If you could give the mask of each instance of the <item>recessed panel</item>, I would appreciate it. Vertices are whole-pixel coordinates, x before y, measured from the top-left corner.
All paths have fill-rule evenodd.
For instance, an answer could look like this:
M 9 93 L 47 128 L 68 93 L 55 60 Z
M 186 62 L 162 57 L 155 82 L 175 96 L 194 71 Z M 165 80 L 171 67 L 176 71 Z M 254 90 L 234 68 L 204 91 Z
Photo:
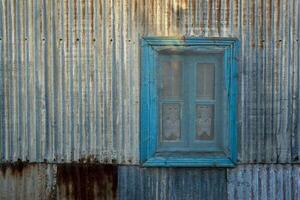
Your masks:
M 196 74 L 196 91 L 196 95 L 198 99 L 210 99 L 210 100 L 214 99 L 214 97 L 215 89 L 214 91 L 215 83 L 214 85 L 215 79 L 215 68 L 214 64 L 202 64 L 202 63 L 197 65 Z
M 214 138 L 214 106 L 212 105 L 196 105 L 196 140 L 213 140 Z
M 161 94 L 160 92 L 161 97 L 166 98 L 176 98 L 181 97 L 182 89 L 182 63 L 179 61 L 169 61 L 167 62 L 161 62 L 161 68 L 160 83 L 161 83 L 160 88 Z
M 166 103 L 162 104 L 161 128 L 162 138 L 163 141 L 178 141 L 180 140 L 181 132 L 180 128 L 181 120 L 181 107 L 179 103 Z

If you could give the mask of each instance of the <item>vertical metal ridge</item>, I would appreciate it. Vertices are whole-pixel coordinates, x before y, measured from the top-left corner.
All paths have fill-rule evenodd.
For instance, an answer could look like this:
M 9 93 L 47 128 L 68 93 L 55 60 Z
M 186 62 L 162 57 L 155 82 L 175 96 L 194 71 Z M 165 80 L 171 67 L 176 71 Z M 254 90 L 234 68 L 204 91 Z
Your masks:
M 269 145 L 270 143 L 271 157 L 271 161 L 274 161 L 276 158 L 275 147 L 276 139 L 274 131 L 274 126 L 275 120 L 273 116 L 276 116 L 273 114 L 277 112 L 275 111 L 274 113 L 275 103 L 275 97 L 274 99 L 275 89 L 274 83 L 275 75 L 275 66 L 276 62 L 275 60 L 276 54 L 275 56 L 276 40 L 276 35 L 275 30 L 274 32 L 276 26 L 275 21 L 275 3 L 273 0 L 270 6 L 271 6 L 271 31 L 271 38 L 270 51 L 271 49 L 270 54 L 271 64 L 270 62 L 271 70 L 271 114 L 270 118 L 271 134 L 270 134 L 272 138 L 273 139 L 269 140 L 271 142 L 266 144 Z
M 69 76 L 69 71 L 70 53 L 70 48 L 71 42 L 69 33 L 70 27 L 70 18 L 69 14 L 70 6 L 69 7 L 70 1 L 65 1 L 64 10 L 64 18 L 65 24 L 63 29 L 64 31 L 64 36 L 65 40 L 64 47 L 64 64 L 63 62 L 64 67 L 64 71 L 62 72 L 63 80 L 62 79 L 63 91 L 62 90 L 63 98 L 63 110 L 64 112 L 62 113 L 63 117 L 63 134 L 63 142 L 62 140 L 63 148 L 63 152 L 64 158 L 63 156 L 64 161 L 67 161 L 71 159 L 69 158 L 70 152 L 69 153 L 70 146 L 69 140 L 70 130 L 69 126 L 70 110 L 70 104 L 69 95 L 70 91 L 69 84 Z
M 13 47 L 14 43 L 13 42 L 15 33 L 13 27 L 13 17 L 12 13 L 13 7 L 12 2 L 8 2 L 8 8 L 7 8 L 9 13 L 8 16 L 8 29 L 9 33 L 8 38 L 8 55 L 7 53 L 8 59 L 8 66 L 11 66 L 11 69 L 9 70 L 10 74 L 9 89 L 9 96 L 10 96 L 9 100 L 9 104 L 10 128 L 9 149 L 9 160 L 13 160 L 15 159 L 14 155 L 15 138 L 17 132 L 16 131 L 16 125 L 15 120 L 16 122 L 15 113 L 16 115 L 15 108 L 16 108 L 15 103 L 15 96 L 14 91 L 15 93 L 14 77 L 15 67 L 13 62 L 14 58 L 14 54 Z
M 65 12 L 65 7 L 66 3 L 65 1 L 61 1 L 61 6 L 60 4 L 61 9 L 60 20 L 60 35 L 61 39 L 60 48 L 60 64 L 61 68 L 60 75 L 61 87 L 60 94 L 61 98 L 60 101 L 61 107 L 60 114 L 61 124 L 60 129 L 61 139 L 60 144 L 61 142 L 60 151 L 60 157 L 59 161 L 63 161 L 66 157 L 65 150 L 65 128 L 66 124 L 65 115 L 66 111 L 65 106 L 65 87 L 66 89 L 64 74 L 66 66 L 65 63 L 65 51 L 64 51 L 67 41 L 68 43 L 66 36 L 64 28 L 66 24 L 66 20 L 64 20 Z
M 28 160 L 29 158 L 29 152 L 30 144 L 29 146 L 30 136 L 30 116 L 29 112 L 30 104 L 29 100 L 30 96 L 29 85 L 29 55 L 28 51 L 29 47 L 29 41 L 27 40 L 32 39 L 28 37 L 29 23 L 28 13 L 23 11 L 25 10 L 29 11 L 28 5 L 28 1 L 24 1 L 23 3 L 23 7 L 22 20 L 25 20 L 22 22 L 23 26 L 23 35 L 24 39 L 23 52 L 23 60 L 24 65 L 23 69 L 24 87 L 24 96 L 23 94 L 25 100 L 23 100 L 24 104 L 24 107 L 22 112 L 23 118 L 24 124 L 23 122 L 24 140 L 22 144 L 24 149 L 21 154 L 22 160 Z
M 89 14 L 90 7 L 89 2 L 86 2 L 85 6 L 86 12 L 85 10 L 86 16 L 85 22 L 86 28 L 85 26 L 86 34 L 86 58 L 87 56 L 86 65 L 87 70 L 86 73 L 86 98 L 86 122 L 86 129 L 87 137 L 86 141 L 87 149 L 85 154 L 90 155 L 91 155 L 91 138 L 92 130 L 90 126 L 91 113 L 90 110 L 91 110 L 90 105 L 90 99 L 92 99 L 90 93 L 90 62 L 91 64 L 90 59 L 92 59 L 91 55 L 90 54 L 90 34 L 91 30 L 90 25 L 90 12 Z
M 114 36 L 113 43 L 113 55 L 112 60 L 113 58 L 112 69 L 113 67 L 112 75 L 113 83 L 112 87 L 113 95 L 112 97 L 113 101 L 113 119 L 112 117 L 114 130 L 113 132 L 114 136 L 113 148 L 116 149 L 116 147 L 121 147 L 120 138 L 121 140 L 122 134 L 121 128 L 122 124 L 122 114 L 121 101 L 122 103 L 121 94 L 121 85 L 123 84 L 120 79 L 121 77 L 121 58 L 121 51 L 125 49 L 121 49 L 122 37 L 121 39 L 122 35 L 121 29 L 122 25 L 121 10 L 121 2 L 119 1 L 115 1 L 113 7 L 114 7 L 113 12 L 113 25 L 114 29 L 113 38 Z M 119 160 L 120 159 L 118 154 L 117 153 L 115 159 Z
M 114 78 L 114 61 L 115 57 L 114 52 L 115 51 L 114 46 L 115 41 L 114 12 L 114 5 L 112 0 L 108 0 L 109 3 L 107 3 L 106 8 L 108 12 L 108 19 L 107 26 L 108 24 L 107 33 L 107 50 L 106 48 L 107 61 L 106 65 L 107 69 L 107 90 L 106 100 L 107 114 L 107 128 L 106 133 L 108 137 L 108 152 L 107 150 L 108 155 L 107 156 L 108 162 L 111 162 L 112 158 L 116 155 L 111 151 L 113 151 L 115 143 L 115 130 L 113 126 L 115 122 L 114 121 L 114 101 L 113 99 L 114 95 L 114 91 L 115 89 L 113 87 L 115 79 Z
M 17 3 L 15 3 L 16 16 L 15 17 L 15 26 L 16 26 L 15 30 L 16 34 L 15 38 L 16 42 L 16 50 L 15 48 L 16 54 L 16 70 L 17 72 L 16 77 L 17 81 L 16 92 L 16 112 L 18 117 L 17 118 L 17 135 L 17 139 L 16 143 L 17 143 L 16 153 L 16 157 L 21 157 L 22 151 L 22 145 L 23 141 L 22 132 L 23 128 L 22 126 L 23 122 L 22 117 L 22 103 L 21 99 L 22 93 L 22 76 L 21 61 L 22 63 L 21 56 L 22 45 L 21 30 L 22 32 L 20 25 L 20 5 Z
M 269 77 L 270 72 L 268 71 L 267 66 L 270 66 L 269 61 L 269 48 L 270 40 L 269 38 L 270 32 L 268 31 L 270 26 L 269 15 L 268 17 L 270 10 L 266 10 L 267 1 L 264 1 L 261 3 L 263 16 L 262 19 L 262 31 L 260 45 L 263 49 L 262 50 L 262 56 L 263 78 L 262 83 L 263 85 L 262 92 L 268 95 L 262 95 L 262 103 L 261 103 L 264 107 L 265 109 L 263 113 L 264 113 L 263 119 L 262 128 L 264 132 L 263 139 L 264 137 L 264 147 L 266 154 L 264 157 L 265 160 L 271 160 L 270 156 L 271 154 L 269 150 L 268 141 L 266 140 L 265 139 L 269 133 L 270 127 L 267 127 L 270 125 L 269 118 L 270 114 L 269 113 L 270 110 L 268 101 L 270 103 L 269 96 L 270 98 L 269 91 L 266 89 L 271 87 L 267 84 L 270 82 Z
M 101 53 L 102 59 L 102 84 L 102 92 L 103 90 L 102 99 L 102 118 L 103 121 L 102 126 L 102 130 L 103 140 L 102 145 L 104 150 L 103 152 L 107 151 L 108 146 L 108 137 L 106 133 L 107 133 L 107 120 L 105 116 L 107 116 L 107 108 L 106 106 L 107 102 L 107 97 L 106 99 L 107 93 L 107 86 L 106 79 L 107 69 L 106 71 L 107 63 L 106 55 L 107 49 L 107 34 L 106 30 L 108 29 L 102 29 L 102 38 L 101 36 L 102 42 L 102 55 Z M 102 26 L 105 27 L 109 24 L 106 23 L 107 12 L 106 11 L 106 0 L 103 0 L 103 4 L 101 6 L 102 11 L 101 9 L 102 16 L 101 21 Z
M 291 159 L 295 161 L 296 150 L 295 146 L 297 138 L 296 134 L 297 132 L 297 127 L 292 125 L 293 124 L 297 123 L 298 116 L 298 109 L 297 111 L 298 103 L 297 97 L 298 91 L 298 77 L 297 48 L 297 22 L 298 12 L 297 7 L 297 3 L 296 1 L 292 1 L 292 7 L 293 11 L 292 20 L 292 25 L 293 29 L 291 39 L 291 43 L 293 50 L 291 53 L 293 69 L 292 72 L 292 98 L 293 96 L 292 103 L 292 115 L 291 126 L 292 124 L 291 131 Z
M 68 154 L 67 159 L 71 161 L 72 160 L 74 159 L 74 97 L 73 99 L 74 93 L 74 87 L 73 83 L 74 79 L 74 66 L 73 61 L 74 55 L 73 47 L 74 49 L 74 39 L 73 35 L 74 19 L 74 12 L 73 5 L 72 1 L 69 1 L 68 8 L 69 13 L 69 17 L 68 26 L 69 24 L 67 35 L 68 33 L 69 41 L 69 53 L 68 68 L 69 72 L 68 76 L 69 80 L 69 94 L 68 98 L 70 106 L 69 110 L 70 114 L 69 121 L 69 131 L 70 131 L 68 135 L 69 135 L 69 147 L 68 152 L 69 150 L 69 156 Z
M 255 134 L 257 145 L 258 152 L 262 152 L 263 151 L 263 147 L 261 138 L 263 133 L 260 126 L 261 126 L 261 121 L 262 113 L 261 115 L 260 95 L 261 97 L 260 89 L 261 73 L 260 71 L 261 67 L 261 63 L 260 50 L 258 46 L 259 44 L 259 21 L 261 17 L 260 16 L 259 2 L 260 1 L 256 0 L 253 3 L 253 8 L 254 14 L 253 12 L 254 24 L 253 31 L 252 33 L 254 50 L 253 51 L 254 61 L 253 66 L 254 64 L 255 78 L 254 76 L 252 80 L 256 82 L 255 87 L 255 94 L 254 98 L 255 106 Z M 257 154 L 256 159 L 261 162 L 263 154 Z
M 1 140 L 1 158 L 0 156 L 1 161 L 5 160 L 7 153 L 6 146 L 8 130 L 7 125 L 7 106 L 6 83 L 7 76 L 6 63 L 6 48 L 5 50 L 6 45 L 5 40 L 6 42 L 6 22 L 5 5 L 3 1 L 1 1 L 0 9 L 1 11 L 1 20 L 0 22 L 2 26 L 1 27 L 1 42 L 0 40 L 1 46 L 1 64 L 0 62 L 2 74 L 1 75 L 2 80 L 1 85 L 2 85 L 1 90 L 2 99 L 1 101 L 2 105 L 1 120 L 1 134 L 0 132 Z
M 4 35 L 4 13 L 3 6 L 4 2 L 2 0 L 0 3 L 0 163 L 3 159 L 4 161 L 5 149 L 5 133 L 6 135 L 5 126 L 5 96 L 4 92 L 5 88 L 5 80 L 4 73 L 5 75 L 4 58 L 4 41 L 3 43 Z
M 33 91 L 34 99 L 34 105 L 33 109 L 35 113 L 34 120 L 35 128 L 34 132 L 35 132 L 34 138 L 33 139 L 35 143 L 35 148 L 33 149 L 33 153 L 35 153 L 35 158 L 34 156 L 33 160 L 40 161 L 40 140 L 39 135 L 41 130 L 40 127 L 40 110 L 39 108 L 40 94 L 38 86 L 39 84 L 38 68 L 39 64 L 39 56 L 38 54 L 40 50 L 38 42 L 40 37 L 39 34 L 38 26 L 39 26 L 38 22 L 40 21 L 39 16 L 39 5 L 37 0 L 34 0 L 34 15 L 33 19 L 34 27 L 34 93 Z
M 117 81 L 116 76 L 117 78 L 116 69 L 116 50 L 117 52 L 116 45 L 117 39 L 116 35 L 118 34 L 116 27 L 118 22 L 116 18 L 116 12 L 115 10 L 117 6 L 117 2 L 111 0 L 111 35 L 111 50 L 110 48 L 111 54 L 111 61 L 110 66 L 111 70 L 110 74 L 111 78 L 111 83 L 110 87 L 111 93 L 110 101 L 111 111 L 111 121 L 110 126 L 111 124 L 112 144 L 112 149 L 116 149 L 117 145 L 117 127 L 116 123 L 117 118 L 116 114 L 117 88 L 116 89 L 117 86 L 116 81 Z M 111 158 L 109 159 L 114 160 L 115 160 L 116 153 L 110 153 Z
M 296 36 L 296 44 L 297 48 L 296 55 L 297 71 L 297 82 L 296 86 L 297 90 L 296 97 L 297 101 L 296 103 L 297 107 L 295 111 L 296 111 L 296 124 L 299 124 L 300 122 L 300 100 L 299 89 L 298 89 L 300 85 L 300 66 L 299 68 L 300 62 L 300 22 L 299 18 L 300 14 L 300 3 L 298 0 L 298 5 L 295 5 L 296 9 L 297 7 L 296 22 L 297 29 Z M 294 138 L 295 140 L 295 142 L 293 147 L 297 153 L 295 153 L 294 160 L 296 160 L 296 158 L 299 158 L 300 150 L 299 146 L 300 144 L 300 140 L 299 142 L 300 137 L 299 134 L 296 134 L 298 135 Z M 299 126 L 296 126 L 296 133 L 300 133 L 299 132 L 300 128 Z
M 51 53 L 52 51 L 52 65 L 53 69 L 51 74 L 52 80 L 50 87 L 51 87 L 52 95 L 52 114 L 51 119 L 52 117 L 51 124 L 49 125 L 53 126 L 52 132 L 51 132 L 53 144 L 51 146 L 52 151 L 50 159 L 52 160 L 56 160 L 57 159 L 58 149 L 58 143 L 59 125 L 57 124 L 61 123 L 59 119 L 59 113 L 58 115 L 59 109 L 59 98 L 57 93 L 59 92 L 61 86 L 59 77 L 60 75 L 59 71 L 58 58 L 59 54 L 58 50 L 58 46 L 61 41 L 61 38 L 58 38 L 58 33 L 59 27 L 57 24 L 59 12 L 54 12 L 58 9 L 54 1 L 52 1 L 51 10 L 51 32 L 54 32 L 51 36 L 52 46 Z
M 39 58 L 40 57 L 38 65 L 38 75 L 40 80 L 39 89 L 40 94 L 39 99 L 39 105 L 38 109 L 40 112 L 40 125 L 39 134 L 40 146 L 39 161 L 43 161 L 45 158 L 45 154 L 48 141 L 47 140 L 47 134 L 48 130 L 47 129 L 47 125 L 48 121 L 46 121 L 46 117 L 48 117 L 48 106 L 46 105 L 47 101 L 47 96 L 46 94 L 47 90 L 46 85 L 48 84 L 47 69 L 47 46 L 48 44 L 46 40 L 47 36 L 46 29 L 46 24 L 47 24 L 46 20 L 44 0 L 40 1 L 39 8 L 40 13 L 39 11 L 40 22 L 39 26 L 40 38 L 39 46 L 40 50 L 38 53 Z
M 94 16 L 95 14 L 94 9 L 95 3 L 96 2 L 92 1 L 89 4 L 89 25 L 90 33 L 89 38 L 90 44 L 89 48 L 90 54 L 90 93 L 92 98 L 90 98 L 90 108 L 91 112 L 90 121 L 90 135 L 91 133 L 90 140 L 90 155 L 92 155 L 96 160 L 96 153 L 97 155 L 96 148 L 96 141 L 97 141 L 96 137 L 97 133 L 95 128 L 97 123 L 95 119 L 97 111 L 95 105 L 96 94 L 95 93 L 95 88 L 96 83 L 95 83 L 97 78 L 94 76 L 98 76 L 94 69 L 95 69 L 95 62 L 96 58 L 94 53 L 95 51 L 95 31 L 94 27 L 95 21 L 94 22 L 95 17 Z
M 76 144 L 74 151 L 74 155 L 75 159 L 79 159 L 81 157 L 82 153 L 83 144 L 82 140 L 83 134 L 83 125 L 82 118 L 83 120 L 82 88 L 82 58 L 81 54 L 82 48 L 82 41 L 81 34 L 82 28 L 81 21 L 81 4 L 80 0 L 76 0 L 78 1 L 74 1 L 74 21 L 75 35 L 76 35 L 74 40 L 75 46 L 75 47 L 74 51 L 76 55 L 75 57 L 76 74 L 74 78 L 74 83 L 75 87 L 77 90 L 75 95 L 74 102 L 76 109 L 77 112 L 75 113 L 74 120 L 75 120 L 77 125 L 75 128 L 75 132 L 79 134 L 75 134 L 74 141 Z
M 40 160 L 48 160 L 50 144 L 51 143 L 51 139 L 49 135 L 51 130 L 51 126 L 50 125 L 51 121 L 50 114 L 50 108 L 49 93 L 50 91 L 48 86 L 50 81 L 49 78 L 50 72 L 49 63 L 49 59 L 48 55 L 51 55 L 48 48 L 49 48 L 49 38 L 48 34 L 49 28 L 49 23 L 48 16 L 49 16 L 47 8 L 48 6 L 46 1 L 44 0 L 42 3 L 41 9 L 42 15 L 42 49 L 43 55 L 41 55 L 42 59 L 43 72 L 42 73 L 43 80 L 42 81 L 43 85 L 42 92 L 43 90 L 42 99 L 43 99 L 42 106 L 41 110 L 43 111 L 43 117 L 44 122 L 42 123 L 44 127 L 43 126 L 44 132 L 42 138 L 42 150 L 41 157 L 44 158 Z M 51 6 L 50 9 L 48 10 L 51 10 Z
M 127 100 L 126 102 L 127 98 L 124 94 L 125 92 L 125 88 L 129 88 L 126 81 L 124 81 L 124 75 L 126 72 L 126 67 L 127 69 L 126 62 L 126 56 L 125 56 L 127 44 L 128 39 L 126 33 L 127 35 L 126 24 L 127 18 L 126 18 L 124 9 L 127 2 L 128 1 L 121 1 L 120 4 L 120 18 L 121 20 L 120 25 L 121 23 L 120 31 L 121 35 L 120 36 L 120 73 L 119 77 L 120 85 L 119 91 L 120 89 L 120 98 L 119 96 L 120 102 L 120 106 L 121 112 L 119 117 L 120 119 L 120 125 L 119 132 L 120 136 L 119 143 L 118 161 L 124 162 L 124 155 L 120 154 L 119 152 L 121 151 L 125 152 L 124 145 L 125 139 L 124 141 L 124 136 L 128 133 L 126 124 L 124 123 L 127 116 L 124 114 L 126 110 L 126 105 L 128 105 Z
M 99 87 L 99 77 L 100 73 L 99 67 L 100 69 L 99 62 L 99 55 L 98 55 L 100 51 L 99 44 L 101 40 L 100 36 L 99 35 L 99 16 L 101 11 L 99 12 L 101 8 L 99 4 L 101 4 L 101 1 L 96 1 L 95 0 L 94 5 L 91 6 L 93 10 L 94 15 L 92 16 L 93 18 L 93 24 L 92 24 L 94 31 L 93 42 L 94 49 L 93 55 L 94 53 L 94 73 L 95 71 L 94 78 L 94 92 L 93 90 L 94 98 L 94 103 L 93 101 L 94 107 L 94 126 L 95 138 L 94 145 L 95 145 L 94 149 L 96 157 L 99 161 L 100 156 L 99 153 L 101 151 L 100 144 L 101 146 L 100 136 L 101 132 L 100 115 L 101 115 L 99 106 L 101 105 L 101 100 L 99 97 L 99 89 L 101 89 L 101 87 Z

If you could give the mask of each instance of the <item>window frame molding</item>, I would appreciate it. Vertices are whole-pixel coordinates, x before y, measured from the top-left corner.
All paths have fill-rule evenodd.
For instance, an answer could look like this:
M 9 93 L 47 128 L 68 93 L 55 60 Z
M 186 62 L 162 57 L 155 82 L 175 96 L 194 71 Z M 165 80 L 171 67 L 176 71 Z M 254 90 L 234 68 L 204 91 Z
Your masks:
M 237 161 L 237 113 L 238 77 L 238 63 L 239 41 L 235 38 L 213 38 L 185 37 L 181 38 L 177 37 L 143 37 L 140 42 L 141 46 L 141 53 L 140 84 L 141 88 L 140 95 L 140 159 L 142 166 L 149 167 L 234 167 Z M 157 156 L 155 155 L 157 147 L 157 137 L 159 137 L 157 130 L 158 122 L 157 114 L 158 110 L 157 103 L 158 99 L 156 85 L 157 81 L 155 77 L 158 52 L 162 47 L 169 47 L 176 47 L 189 48 L 206 51 L 210 51 L 219 50 L 224 52 L 224 81 L 227 97 L 228 111 L 227 115 L 228 129 L 228 152 L 224 152 L 226 156 L 214 157 L 185 157 L 175 156 L 169 157 Z

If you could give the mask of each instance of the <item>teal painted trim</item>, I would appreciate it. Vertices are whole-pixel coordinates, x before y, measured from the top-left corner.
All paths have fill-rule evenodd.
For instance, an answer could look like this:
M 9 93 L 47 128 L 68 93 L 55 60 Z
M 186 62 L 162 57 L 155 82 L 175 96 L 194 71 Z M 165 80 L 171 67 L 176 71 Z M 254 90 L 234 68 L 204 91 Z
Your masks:
M 148 144 L 150 143 L 149 132 L 150 132 L 149 127 L 149 111 L 150 107 L 149 92 L 149 77 L 150 79 L 149 68 L 149 58 L 148 54 L 149 48 L 148 49 L 146 43 L 143 39 L 141 43 L 142 45 L 142 50 L 141 54 L 143 55 L 143 59 L 141 59 L 142 63 L 141 64 L 141 78 L 140 82 L 141 88 L 141 113 L 140 118 L 141 116 L 140 123 L 141 130 L 140 145 L 140 151 L 141 161 L 143 162 L 147 160 L 150 157 Z
M 141 164 L 146 167 L 233 167 L 237 160 L 237 111 L 238 75 L 238 66 L 239 40 L 232 38 L 177 38 L 155 37 L 148 37 L 141 39 L 141 82 L 140 133 L 140 156 Z M 204 50 L 223 49 L 224 55 L 224 73 L 226 94 L 225 98 L 228 103 L 228 124 L 227 137 L 229 138 L 228 145 L 228 152 L 224 152 L 226 156 L 222 157 L 217 157 L 213 156 L 209 157 L 202 157 L 200 156 L 196 158 L 180 157 L 180 153 L 177 157 L 159 157 L 155 156 L 157 149 L 157 139 L 158 135 L 157 131 L 158 121 L 157 95 L 156 86 L 157 82 L 156 77 L 157 60 L 158 50 L 162 47 L 169 47 L 186 47 Z
M 151 158 L 144 163 L 143 166 L 146 167 L 233 167 L 235 166 L 231 159 L 219 157 L 220 158 L 179 158 L 173 157 L 169 158 L 159 157 L 153 157 L 155 158 Z
M 199 47 L 207 45 L 208 46 L 213 46 L 217 47 L 222 46 L 230 46 L 234 43 L 239 41 L 238 40 L 234 38 L 205 38 L 191 37 L 187 38 L 183 37 L 145 37 L 142 39 L 146 40 L 149 45 L 156 46 L 174 45 L 183 46 L 188 46 L 199 45 Z
M 149 101 L 150 105 L 149 114 L 149 132 L 148 136 L 150 139 L 148 146 L 149 144 L 149 151 L 150 155 L 155 153 L 154 152 L 156 151 L 157 141 L 158 134 L 157 133 L 158 122 L 157 115 L 158 110 L 157 105 L 157 82 L 156 78 L 157 58 L 157 54 L 153 49 L 149 49 L 149 63 L 148 67 L 150 71 L 149 74 L 150 74 L 149 83 Z
M 230 110 L 229 108 L 230 117 L 229 115 L 230 120 L 230 124 L 229 131 L 230 135 L 231 153 L 231 158 L 233 163 L 237 163 L 237 117 L 238 97 L 238 64 L 239 46 L 239 42 L 235 41 L 232 46 L 231 50 L 232 54 L 230 61 L 231 61 L 231 73 L 230 75 L 231 79 L 230 96 L 229 95 L 230 101 Z

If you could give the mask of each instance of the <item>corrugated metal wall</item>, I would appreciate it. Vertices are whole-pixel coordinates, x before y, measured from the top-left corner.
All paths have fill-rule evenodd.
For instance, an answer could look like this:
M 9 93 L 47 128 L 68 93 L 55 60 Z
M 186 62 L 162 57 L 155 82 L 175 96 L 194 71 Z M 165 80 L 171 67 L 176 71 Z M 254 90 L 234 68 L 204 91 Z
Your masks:
M 289 199 L 300 200 L 300 169 L 299 165 L 263 164 L 265 165 L 241 165 L 236 168 L 232 170 L 228 170 L 227 179 L 227 189 L 228 199 L 232 200 L 237 199 L 256 199 L 267 200 L 282 199 L 291 200 Z
M 132 2 L 96 1 L 49 1 L 45 0 L 11 1 L 2 0 L 0 9 L 1 61 L 1 122 L 1 160 L 6 161 L 27 160 L 32 161 L 69 162 L 81 159 L 98 160 L 102 162 L 137 163 L 139 156 L 138 147 L 139 135 L 139 86 L 138 43 L 136 3 Z
M 121 166 L 121 167 L 94 165 L 85 165 L 79 166 L 72 164 L 53 165 L 49 164 L 37 164 L 20 166 L 16 165 L 2 166 L 0 172 L 0 200 L 23 199 L 105 199 L 113 199 L 146 200 L 150 199 L 165 200 L 199 199 L 208 200 L 246 200 L 250 199 L 263 200 L 279 200 L 283 199 L 288 200 L 292 199 L 295 200 L 300 200 L 300 165 L 290 165 L 274 164 L 262 165 L 258 164 L 252 165 L 240 165 L 233 169 L 222 169 L 162 168 L 141 168 L 134 166 Z
M 1 160 L 6 161 L 15 160 L 44 161 L 77 161 L 81 159 L 96 159 L 102 162 L 129 163 L 137 164 L 139 159 L 139 39 L 143 36 L 173 36 L 238 37 L 241 43 L 241 49 L 239 71 L 239 160 L 243 163 L 286 163 L 298 160 L 300 138 L 299 93 L 299 1 L 295 0 L 284 1 L 266 0 L 262 1 L 242 0 L 214 0 L 190 1 L 186 0 L 112 1 L 108 0 L 96 1 L 85 1 L 81 0 L 71 1 L 43 1 L 35 0 L 11 1 L 1 0 L 0 10 L 1 108 Z
M 21 161 L 58 163 L 82 161 L 123 164 L 139 164 L 139 92 L 140 86 L 139 39 L 144 36 L 166 36 L 237 37 L 241 43 L 239 65 L 239 151 L 238 156 L 240 165 L 233 169 L 146 169 L 135 166 L 118 166 L 117 197 L 121 199 L 171 199 L 193 198 L 223 199 L 300 199 L 299 157 L 300 153 L 300 49 L 299 45 L 300 31 L 300 1 L 296 0 L 114 0 L 10 0 L 0 0 L 0 162 Z M 12 173 L 14 167 L 9 167 L 7 174 L 0 173 L 0 199 L 18 198 L 20 189 L 25 199 L 39 199 L 47 196 L 59 199 L 76 198 L 75 188 L 80 187 L 71 181 L 88 180 L 80 174 L 81 167 L 72 169 L 54 165 L 47 164 L 38 166 L 32 165 L 19 175 Z M 95 194 L 103 189 L 114 197 L 114 189 L 110 187 L 114 182 L 114 171 L 99 167 L 96 171 L 104 171 L 105 185 L 95 182 Z M 68 171 L 75 173 L 75 178 L 69 178 L 74 174 L 68 174 L 62 179 L 55 176 Z M 26 186 L 40 181 L 38 188 Z M 55 182 L 67 181 L 61 185 Z M 53 194 L 51 187 L 56 188 Z

